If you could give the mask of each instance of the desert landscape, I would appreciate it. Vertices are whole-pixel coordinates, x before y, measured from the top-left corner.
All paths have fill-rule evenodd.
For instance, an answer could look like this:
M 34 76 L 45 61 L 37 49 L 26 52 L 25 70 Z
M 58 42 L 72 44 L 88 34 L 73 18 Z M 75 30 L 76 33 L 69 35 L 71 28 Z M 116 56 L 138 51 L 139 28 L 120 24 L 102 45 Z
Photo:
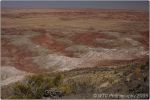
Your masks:
M 149 13 L 145 11 L 119 10 L 94 9 L 2 9 L 1 16 L 2 25 L 1 26 L 1 80 L 2 78 L 1 86 L 2 98 L 13 98 L 17 99 L 21 98 L 28 99 L 57 98 L 80 98 L 78 99 L 87 98 L 104 98 L 106 97 L 98 97 L 98 95 L 103 93 L 108 94 L 116 94 L 120 95 L 116 97 L 111 96 L 107 98 L 149 98 L 149 26 Z M 52 89 L 55 88 L 61 95 L 45 95 L 44 92 L 47 89 L 55 93 Z M 128 97 L 132 94 L 137 96 L 135 97 Z M 125 97 L 119 96 L 124 95 Z

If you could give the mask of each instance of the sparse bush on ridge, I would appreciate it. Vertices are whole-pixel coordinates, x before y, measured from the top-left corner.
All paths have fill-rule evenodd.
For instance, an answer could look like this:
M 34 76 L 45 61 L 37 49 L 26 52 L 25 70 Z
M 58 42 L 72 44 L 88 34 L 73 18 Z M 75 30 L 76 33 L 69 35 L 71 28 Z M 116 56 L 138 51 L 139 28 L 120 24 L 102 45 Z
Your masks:
M 96 88 L 94 87 L 96 86 L 87 82 L 88 80 L 87 81 L 77 82 L 72 82 L 73 92 L 76 93 L 80 93 L 78 94 L 83 93 L 92 93 Z
M 36 75 L 29 76 L 22 82 L 18 82 L 14 85 L 13 90 L 13 95 L 9 98 L 14 99 L 22 99 L 20 98 L 27 99 L 40 99 L 45 97 L 48 98 L 60 98 L 60 97 L 64 98 L 67 96 L 74 95 L 78 95 L 83 94 L 85 97 L 90 94 L 95 93 L 101 93 L 105 92 L 108 93 L 112 92 L 117 93 L 122 93 L 126 94 L 133 93 L 148 93 L 148 88 L 147 84 L 148 80 L 148 72 L 147 72 L 143 74 L 142 72 L 146 70 L 148 71 L 147 69 L 149 64 L 147 63 L 139 65 L 135 64 L 135 65 L 130 64 L 121 68 L 109 70 L 98 71 L 98 68 L 93 74 L 93 70 L 76 70 L 59 73 Z M 45 90 L 51 90 L 47 92 L 52 94 L 53 95 L 46 94 L 45 96 Z M 139 68 L 141 73 L 139 76 Z M 66 96 L 65 97 L 61 97 L 64 96 Z

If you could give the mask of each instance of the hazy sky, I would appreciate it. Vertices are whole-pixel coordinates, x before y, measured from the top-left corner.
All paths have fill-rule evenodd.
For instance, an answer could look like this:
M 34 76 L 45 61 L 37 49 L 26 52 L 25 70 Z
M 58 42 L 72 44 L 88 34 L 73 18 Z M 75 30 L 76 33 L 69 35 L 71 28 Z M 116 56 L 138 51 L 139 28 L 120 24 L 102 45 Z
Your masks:
M 147 1 L 2 1 L 1 4 L 2 8 L 94 8 L 111 9 L 121 9 L 138 10 L 148 10 L 149 8 L 149 2 Z

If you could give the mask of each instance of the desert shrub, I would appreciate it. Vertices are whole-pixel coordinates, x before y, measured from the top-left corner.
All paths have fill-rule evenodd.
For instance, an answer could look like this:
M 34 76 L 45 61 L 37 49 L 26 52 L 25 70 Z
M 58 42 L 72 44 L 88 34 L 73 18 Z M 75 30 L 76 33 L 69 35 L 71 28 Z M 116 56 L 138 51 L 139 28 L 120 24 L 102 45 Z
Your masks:
M 78 94 L 79 93 L 91 93 L 95 90 L 95 86 L 86 80 L 87 81 L 80 81 L 80 82 L 72 79 L 70 81 L 69 79 L 70 88 L 71 86 L 72 93 Z
M 29 76 L 22 82 L 18 82 L 14 84 L 13 89 L 13 95 L 10 97 L 9 98 L 19 99 L 23 98 L 21 99 L 41 99 L 43 97 L 46 90 L 52 90 L 50 89 L 55 88 L 62 92 L 64 94 L 66 94 L 71 93 L 71 89 L 70 86 L 64 83 L 63 82 L 63 75 L 61 74 L 57 74 L 56 76 L 42 75 L 35 75 Z
M 44 90 L 49 86 L 47 85 L 51 83 L 48 82 L 47 84 L 45 81 L 42 77 L 38 76 L 30 76 L 23 82 L 19 82 L 14 85 L 13 90 L 14 95 L 13 98 L 15 97 L 24 98 L 26 99 L 27 98 L 39 99 L 40 98 L 43 96 Z
M 15 96 L 11 96 L 7 99 L 22 99 L 22 96 L 14 95 Z
M 56 75 L 56 76 L 53 81 L 55 86 L 57 86 L 61 83 L 63 79 L 63 75 L 60 74 Z
M 28 98 L 30 98 L 32 94 L 31 95 L 32 92 L 30 88 L 27 84 L 24 84 L 20 82 L 17 82 L 13 87 L 13 93 L 14 95 L 8 98 L 15 99 Z
M 58 89 L 62 91 L 63 93 L 68 94 L 72 93 L 72 86 L 68 84 L 62 84 L 58 86 Z
M 145 69 L 148 68 L 149 64 L 149 62 L 148 60 L 145 64 L 141 64 L 140 67 L 143 71 Z

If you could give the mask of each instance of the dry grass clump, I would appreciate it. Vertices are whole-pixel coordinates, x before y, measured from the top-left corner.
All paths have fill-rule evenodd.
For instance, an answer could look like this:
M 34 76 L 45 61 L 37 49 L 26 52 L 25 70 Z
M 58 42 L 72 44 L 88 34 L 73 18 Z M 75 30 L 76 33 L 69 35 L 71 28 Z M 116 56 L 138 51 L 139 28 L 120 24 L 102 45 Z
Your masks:
M 53 95 L 53 93 L 57 93 L 58 90 L 59 94 L 60 92 L 62 97 L 62 95 L 67 94 L 71 92 L 71 88 L 70 86 L 65 84 L 64 82 L 63 84 L 63 75 L 61 74 L 59 74 L 55 76 L 54 77 L 46 74 L 47 75 L 38 75 L 28 76 L 23 82 L 19 82 L 15 83 L 15 85 L 13 87 L 13 95 L 8 98 L 15 99 L 40 99 L 46 96 L 47 97 L 53 98 L 55 96 L 59 96 L 61 95 Z M 51 91 L 50 93 L 46 94 L 45 95 L 45 91 Z

